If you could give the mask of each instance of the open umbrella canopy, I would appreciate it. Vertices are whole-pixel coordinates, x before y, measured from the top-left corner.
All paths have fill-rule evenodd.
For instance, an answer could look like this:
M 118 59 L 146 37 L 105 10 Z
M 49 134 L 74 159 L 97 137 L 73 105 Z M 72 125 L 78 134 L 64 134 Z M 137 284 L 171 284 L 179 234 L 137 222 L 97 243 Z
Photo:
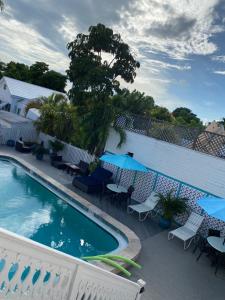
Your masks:
M 202 197 L 204 198 L 200 198 L 197 202 L 201 208 L 203 208 L 208 214 L 209 215 L 220 220 L 225 221 L 225 199 L 221 198 L 213 197 Z
M 130 156 L 126 154 L 120 155 L 108 154 L 104 154 L 104 155 L 100 157 L 100 160 L 109 163 L 118 167 L 122 169 L 132 170 L 135 171 L 148 172 L 148 169 L 143 165 Z

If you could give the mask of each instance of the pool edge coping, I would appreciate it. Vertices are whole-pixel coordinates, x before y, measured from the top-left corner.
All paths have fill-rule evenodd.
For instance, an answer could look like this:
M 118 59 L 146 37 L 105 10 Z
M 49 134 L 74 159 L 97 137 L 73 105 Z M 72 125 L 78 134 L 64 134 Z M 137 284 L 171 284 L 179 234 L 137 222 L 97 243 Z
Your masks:
M 6 153 L 0 149 L 0 158 L 2 157 L 13 160 L 17 162 L 42 179 L 47 183 L 57 190 L 61 191 L 85 208 L 90 212 L 91 212 L 98 218 L 102 219 L 106 224 L 117 229 L 124 235 L 127 240 L 127 247 L 118 251 L 118 253 L 116 250 L 114 254 L 124 256 L 131 259 L 136 260 L 138 257 L 142 248 L 140 240 L 136 234 L 128 227 L 115 219 L 105 212 L 96 206 L 92 204 L 87 200 L 83 197 L 79 195 L 51 177 L 51 176 L 46 174 L 42 171 L 35 167 L 30 163 L 19 157 L 13 154 Z M 115 268 L 106 265 L 100 262 L 94 262 L 94 264 L 98 266 L 114 273 L 119 272 Z M 125 265 L 123 262 L 121 265 Z

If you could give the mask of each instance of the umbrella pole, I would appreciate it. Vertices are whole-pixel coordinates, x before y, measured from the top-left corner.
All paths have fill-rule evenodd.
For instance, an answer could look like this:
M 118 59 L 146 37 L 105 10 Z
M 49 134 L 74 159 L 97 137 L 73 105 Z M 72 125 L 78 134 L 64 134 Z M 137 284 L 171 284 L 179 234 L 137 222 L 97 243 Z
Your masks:
M 137 171 L 135 171 L 132 184 L 134 187 L 135 183 L 137 176 Z
M 119 167 L 117 167 L 116 175 L 115 178 L 115 182 L 117 182 L 118 173 L 119 171 Z
M 123 169 L 121 169 L 119 180 L 118 185 L 117 183 L 117 188 L 119 186 L 121 179 L 123 171 Z

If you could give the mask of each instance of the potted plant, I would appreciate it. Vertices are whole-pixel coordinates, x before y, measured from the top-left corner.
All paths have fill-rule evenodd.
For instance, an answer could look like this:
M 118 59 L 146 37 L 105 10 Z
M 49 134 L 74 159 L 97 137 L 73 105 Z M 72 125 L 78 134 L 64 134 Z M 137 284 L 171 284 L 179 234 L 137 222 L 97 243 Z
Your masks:
M 95 158 L 95 160 L 89 164 L 89 169 L 90 173 L 93 173 L 97 167 L 99 167 L 101 165 L 101 161 L 97 158 Z
M 36 154 L 36 159 L 38 160 L 42 160 L 45 153 L 46 155 L 48 152 L 48 151 L 45 147 L 44 149 L 44 144 L 42 141 L 41 144 L 37 145 L 34 150 L 33 153 L 35 156 Z
M 54 140 L 49 140 L 49 144 L 52 151 L 52 155 L 56 155 L 57 156 L 59 151 L 62 151 L 64 147 L 64 144 L 60 141 L 56 139 Z
M 165 195 L 161 194 L 163 193 L 158 193 L 157 196 L 159 200 L 159 202 L 158 202 L 162 209 L 162 215 L 160 218 L 159 225 L 164 229 L 166 229 L 170 227 L 173 219 L 177 215 L 185 213 L 187 209 L 187 198 L 175 196 L 174 192 L 175 191 L 171 190 Z
M 60 141 L 56 139 L 54 140 L 49 140 L 49 144 L 51 151 L 50 155 L 50 159 L 51 163 L 53 161 L 58 161 L 62 160 L 62 156 L 58 156 L 58 152 L 63 150 L 64 146 L 64 144 Z

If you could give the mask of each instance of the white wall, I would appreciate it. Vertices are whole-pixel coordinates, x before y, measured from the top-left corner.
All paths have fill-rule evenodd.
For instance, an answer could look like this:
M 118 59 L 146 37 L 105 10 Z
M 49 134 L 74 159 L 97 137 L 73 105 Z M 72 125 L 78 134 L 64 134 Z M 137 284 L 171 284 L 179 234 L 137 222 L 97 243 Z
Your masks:
M 106 145 L 105 149 L 114 153 L 122 153 L 133 152 L 135 160 L 136 159 L 150 168 L 156 170 L 174 178 L 216 195 L 223 197 L 225 197 L 225 160 L 185 148 L 151 138 L 131 132 L 127 131 L 127 141 L 121 148 L 117 148 L 117 146 L 119 139 L 118 135 L 112 130 Z

